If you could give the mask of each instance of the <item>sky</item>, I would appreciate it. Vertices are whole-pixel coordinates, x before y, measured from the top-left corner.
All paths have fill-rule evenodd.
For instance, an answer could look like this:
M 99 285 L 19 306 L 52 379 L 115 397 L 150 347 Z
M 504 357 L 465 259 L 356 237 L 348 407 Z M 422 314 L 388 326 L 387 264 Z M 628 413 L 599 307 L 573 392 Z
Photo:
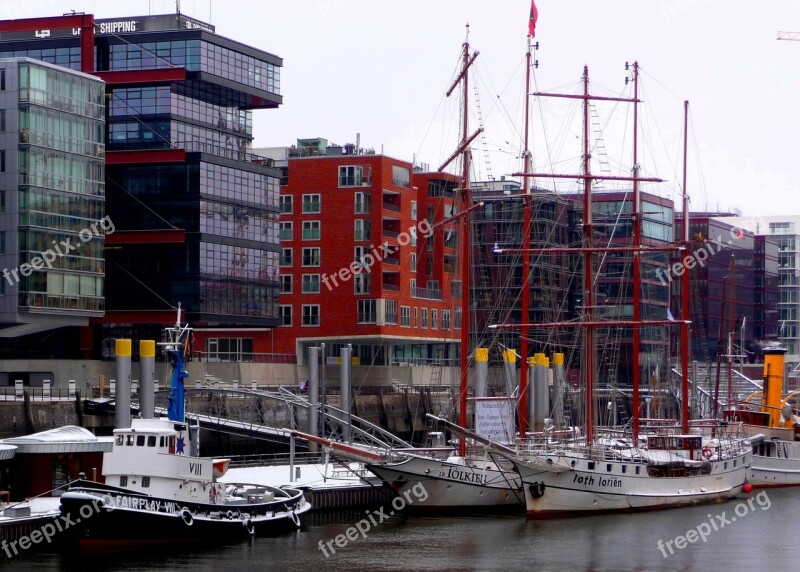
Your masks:
M 690 101 L 687 187 L 693 210 L 740 210 L 743 215 L 800 214 L 800 159 L 797 142 L 800 135 L 800 41 L 777 41 L 777 31 L 800 31 L 800 1 L 768 0 L 759 3 L 732 0 L 536 0 L 539 16 L 533 41 L 538 43 L 532 91 L 578 93 L 584 65 L 589 67 L 590 92 L 602 96 L 632 97 L 632 84 L 625 85 L 625 61 L 640 63 L 639 160 L 642 175 L 663 178 L 665 182 L 645 189 L 679 201 L 682 173 L 683 101 Z M 425 162 L 435 169 L 454 151 L 459 137 L 460 93 L 443 97 L 455 76 L 469 23 L 469 46 L 480 53 L 470 72 L 470 132 L 482 124 L 485 130 L 473 146 L 477 179 L 500 178 L 521 170 L 525 58 L 530 0 L 279 0 L 182 0 L 181 12 L 216 25 L 217 33 L 283 57 L 280 88 L 285 102 L 279 109 L 254 112 L 254 147 L 288 146 L 298 138 L 322 137 L 339 144 L 354 142 L 360 133 L 360 145 L 408 161 Z M 530 142 L 535 172 L 574 173 L 580 168 L 581 114 L 578 101 L 532 96 Z M 596 102 L 597 126 L 592 129 L 594 171 L 629 175 L 632 167 L 632 105 Z M 175 12 L 174 0 L 30 0 L 0 5 L 1 19 L 55 15 L 74 10 L 105 18 Z M 575 181 L 565 181 L 558 188 L 574 191 Z M 554 182 L 543 177 L 535 184 L 548 187 Z M 621 188 L 619 183 L 604 183 L 604 189 Z

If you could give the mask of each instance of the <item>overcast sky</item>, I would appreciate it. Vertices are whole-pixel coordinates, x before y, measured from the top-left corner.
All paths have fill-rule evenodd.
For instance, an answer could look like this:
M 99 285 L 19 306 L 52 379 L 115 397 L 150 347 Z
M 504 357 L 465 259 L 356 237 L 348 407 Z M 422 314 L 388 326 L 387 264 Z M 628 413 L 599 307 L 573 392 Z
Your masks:
M 535 40 L 540 44 L 534 90 L 577 93 L 584 64 L 588 65 L 593 93 L 631 96 L 625 84 L 624 62 L 638 60 L 641 66 L 640 164 L 644 175 L 665 178 L 668 182 L 646 189 L 678 200 L 684 98 L 691 102 L 689 189 L 693 210 L 739 208 L 744 215 L 800 213 L 800 157 L 796 143 L 800 134 L 800 42 L 776 40 L 778 30 L 800 31 L 800 1 L 784 0 L 537 0 L 539 16 Z M 478 178 L 499 177 L 520 170 L 524 66 L 529 0 L 224 0 L 182 0 L 181 11 L 216 25 L 217 33 L 284 57 L 280 88 L 285 102 L 280 109 L 255 112 L 255 147 L 289 145 L 298 138 L 323 137 L 340 144 L 354 141 L 358 132 L 362 145 L 401 159 L 428 162 L 433 169 L 453 151 L 458 134 L 458 98 L 442 99 L 457 67 L 466 24 L 470 24 L 469 43 L 480 53 L 473 72 L 486 134 L 474 144 Z M 578 102 L 533 98 L 531 144 L 537 171 L 573 172 L 578 166 L 580 128 Z M 33 0 L 0 6 L 0 18 L 57 15 L 75 8 L 102 18 L 175 12 L 175 2 L 160 0 Z M 631 171 L 631 111 L 627 105 L 596 104 L 606 153 L 596 148 L 594 158 L 616 175 Z M 472 88 L 471 130 L 479 124 Z

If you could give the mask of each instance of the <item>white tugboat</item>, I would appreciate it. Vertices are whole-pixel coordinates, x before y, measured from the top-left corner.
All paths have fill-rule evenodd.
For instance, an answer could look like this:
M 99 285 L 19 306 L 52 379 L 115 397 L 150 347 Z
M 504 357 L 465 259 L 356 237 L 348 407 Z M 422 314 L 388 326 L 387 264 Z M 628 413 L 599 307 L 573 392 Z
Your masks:
M 180 325 L 180 307 L 176 326 L 167 329 L 169 337 L 164 349 L 171 362 L 172 377 L 168 419 L 133 419 L 130 428 L 115 429 L 113 450 L 104 454 L 103 469 L 106 484 L 88 481 L 77 483 L 61 496 L 61 512 L 74 523 L 73 529 L 80 544 L 108 541 L 141 541 L 168 542 L 175 539 L 234 538 L 300 528 L 300 515 L 311 509 L 300 490 L 259 485 L 221 483 L 216 480 L 227 472 L 229 460 L 198 457 L 189 454 L 189 433 L 184 412 L 184 343 L 190 331 L 189 327 Z

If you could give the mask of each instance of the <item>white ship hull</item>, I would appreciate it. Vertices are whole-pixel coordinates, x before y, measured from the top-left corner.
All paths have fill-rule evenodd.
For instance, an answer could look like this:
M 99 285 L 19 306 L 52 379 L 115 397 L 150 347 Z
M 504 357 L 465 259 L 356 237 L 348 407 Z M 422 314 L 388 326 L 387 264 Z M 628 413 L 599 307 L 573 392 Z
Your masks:
M 755 447 L 752 464 L 752 474 L 749 482 L 755 487 L 760 488 L 794 486 L 800 486 L 800 442 L 776 440 L 778 441 L 766 441 L 762 444 Z
M 414 510 L 489 508 L 521 508 L 524 502 L 519 475 L 513 471 L 499 469 L 492 463 L 483 463 L 463 464 L 420 457 L 411 457 L 398 463 L 387 464 L 367 465 L 368 469 L 374 473 L 390 486 L 399 495 L 413 492 L 415 486 L 424 488 L 428 498 L 407 507 Z
M 652 510 L 725 501 L 740 494 L 743 486 L 748 480 L 751 454 L 747 453 L 736 457 L 707 463 L 706 473 L 687 476 L 653 476 L 648 473 L 648 465 L 640 461 L 593 461 L 580 456 L 563 455 L 537 458 L 533 464 L 520 461 L 513 461 L 522 478 L 526 504 L 526 514 L 531 518 L 546 518 L 601 513 Z M 548 458 L 558 470 L 547 468 Z

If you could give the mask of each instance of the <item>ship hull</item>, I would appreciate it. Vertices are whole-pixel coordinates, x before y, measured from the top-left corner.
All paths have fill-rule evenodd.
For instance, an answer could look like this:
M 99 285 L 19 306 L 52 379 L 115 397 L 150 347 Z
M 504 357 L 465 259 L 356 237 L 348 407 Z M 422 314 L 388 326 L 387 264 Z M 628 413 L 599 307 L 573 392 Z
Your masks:
M 483 509 L 522 510 L 524 503 L 519 476 L 512 471 L 495 468 L 487 468 L 478 464 L 469 464 L 465 465 L 421 457 L 411 457 L 403 462 L 388 464 L 367 465 L 367 468 L 383 480 L 399 495 L 403 495 L 411 499 L 419 498 L 424 490 L 425 498 L 407 505 L 407 509 L 416 511 L 435 510 Z
M 573 459 L 575 466 L 559 472 L 550 471 L 539 466 L 533 467 L 518 461 L 514 461 L 523 483 L 527 516 L 534 519 L 609 513 L 656 510 L 726 501 L 739 495 L 748 479 L 749 469 L 749 455 L 712 463 L 708 473 L 689 476 L 649 476 L 646 464 L 640 462 L 596 461 L 593 469 L 589 469 L 590 460 Z M 555 466 L 564 465 L 557 460 Z
M 301 525 L 300 516 L 310 509 L 301 492 L 292 490 L 285 498 L 263 503 L 232 505 L 180 501 L 139 494 L 105 485 L 93 484 L 74 487 L 61 496 L 61 520 L 69 536 L 80 545 L 116 543 L 160 543 L 177 541 L 230 540 L 259 535 L 278 534 L 298 529 Z

